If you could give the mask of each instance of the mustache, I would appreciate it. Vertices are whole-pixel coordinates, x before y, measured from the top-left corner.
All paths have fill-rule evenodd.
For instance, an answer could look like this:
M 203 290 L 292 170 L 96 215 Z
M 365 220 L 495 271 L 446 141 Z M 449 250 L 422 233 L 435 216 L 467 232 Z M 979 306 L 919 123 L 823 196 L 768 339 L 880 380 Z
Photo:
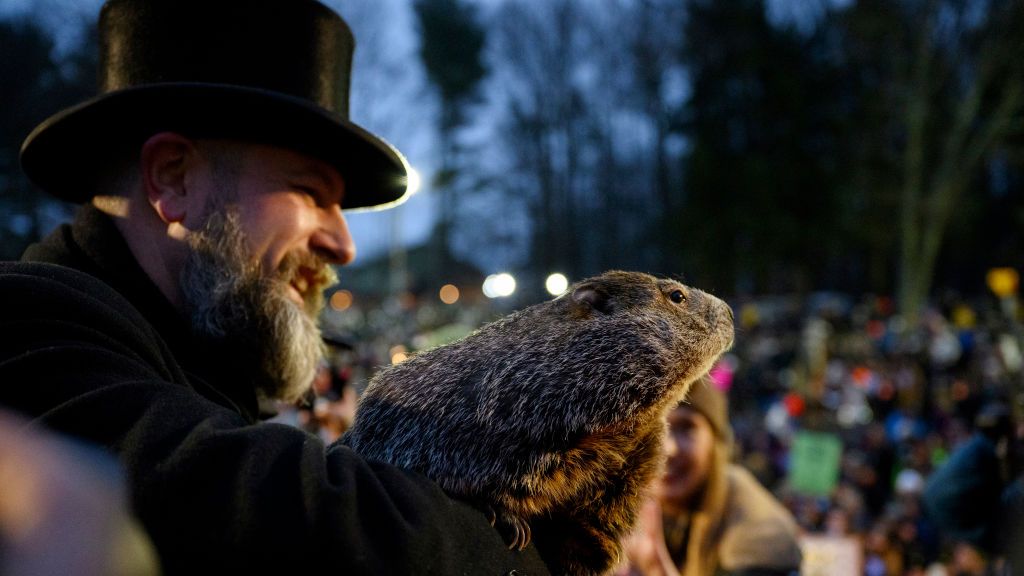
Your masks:
M 284 284 L 295 286 L 302 296 L 308 311 L 312 312 L 317 311 L 322 307 L 323 293 L 325 289 L 337 283 L 338 279 L 337 273 L 327 259 L 315 252 L 293 251 L 286 254 L 279 265 L 277 272 L 277 279 Z

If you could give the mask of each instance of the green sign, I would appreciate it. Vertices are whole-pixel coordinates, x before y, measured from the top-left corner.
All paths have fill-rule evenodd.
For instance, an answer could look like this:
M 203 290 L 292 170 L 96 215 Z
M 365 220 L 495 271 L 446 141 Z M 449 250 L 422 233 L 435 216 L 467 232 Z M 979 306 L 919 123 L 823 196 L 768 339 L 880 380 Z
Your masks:
M 827 496 L 834 490 L 838 480 L 842 447 L 840 440 L 835 435 L 811 432 L 798 432 L 795 436 L 790 455 L 790 464 L 789 479 L 791 487 L 797 492 L 820 496 Z

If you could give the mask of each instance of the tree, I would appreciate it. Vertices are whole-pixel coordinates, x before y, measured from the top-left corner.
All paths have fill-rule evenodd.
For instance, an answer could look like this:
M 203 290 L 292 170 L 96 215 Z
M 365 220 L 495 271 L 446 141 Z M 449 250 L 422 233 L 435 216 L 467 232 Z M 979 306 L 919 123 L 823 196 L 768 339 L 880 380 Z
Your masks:
M 911 71 L 907 74 L 908 90 L 904 108 L 907 133 L 901 213 L 902 235 L 901 242 L 900 309 L 914 319 L 928 298 L 942 241 L 959 200 L 973 182 L 986 159 L 1009 134 L 1014 122 L 1020 122 L 1024 99 L 1021 55 L 1024 51 L 1024 33 L 1019 2 L 1009 1 L 994 5 L 978 27 L 971 23 L 970 2 L 932 2 L 918 33 Z M 944 33 L 938 21 L 946 17 L 941 6 L 954 10 L 952 30 Z M 934 118 L 948 115 L 952 122 L 936 122 Z
M 494 19 L 493 71 L 487 119 L 499 118 L 488 158 L 500 159 L 478 180 L 503 191 L 502 212 L 520 206 L 530 222 L 524 265 L 539 277 L 556 269 L 576 278 L 616 266 L 679 275 L 701 286 L 729 292 L 814 290 L 899 292 L 908 315 L 921 306 L 938 269 L 947 277 L 981 266 L 980 251 L 1012 245 L 1017 233 L 980 234 L 982 215 L 993 215 L 1012 230 L 1020 219 L 1020 133 L 1021 2 L 1017 0 L 865 0 L 849 3 L 792 3 L 782 18 L 762 0 L 589 0 L 534 2 L 505 0 Z
M 894 184 L 882 198 L 894 207 L 893 220 L 899 223 L 899 265 L 898 292 L 900 311 L 914 320 L 928 300 L 937 264 L 954 215 L 964 216 L 964 207 L 984 193 L 983 175 L 994 157 L 1015 133 L 1019 134 L 1024 116 L 1024 65 L 1019 55 L 1024 51 L 1024 7 L 1018 0 L 993 0 L 985 3 L 956 0 L 902 1 L 862 0 L 840 14 L 847 65 L 874 94 L 871 99 L 883 114 L 872 122 L 862 123 L 860 135 L 872 146 L 884 151 L 877 168 Z
M 558 269 L 573 277 L 579 274 L 579 239 L 575 231 L 577 205 L 573 197 L 581 142 L 581 101 L 572 73 L 577 48 L 576 39 L 581 32 L 580 14 L 573 3 L 563 0 L 539 5 L 528 5 L 523 2 L 508 2 L 495 20 L 499 23 L 496 32 L 496 64 L 503 92 L 499 105 L 505 107 L 506 115 L 498 132 L 504 147 L 502 152 L 513 159 L 503 186 L 509 202 L 524 202 L 531 221 L 529 248 L 531 270 L 536 277 L 528 284 L 539 286 L 542 275 Z
M 762 0 L 711 1 L 697 0 L 688 3 L 689 13 L 683 49 L 692 92 L 688 103 L 686 133 L 690 139 L 690 151 L 685 161 L 686 200 L 677 218 L 676 236 L 686 248 L 680 252 L 702 284 L 721 290 L 737 291 L 810 289 L 828 282 L 827 273 L 847 257 L 841 250 L 844 238 L 838 221 L 837 166 L 840 142 L 837 121 L 842 100 L 835 71 L 827 59 L 821 35 L 806 36 L 795 29 L 777 26 L 768 20 Z
M 6 79 L 0 95 L 0 259 L 17 258 L 28 244 L 38 239 L 53 220 L 61 218 L 69 210 L 66 205 L 37 191 L 21 172 L 18 157 L 22 141 L 37 124 L 51 114 L 73 103 L 84 99 L 91 93 L 95 67 L 95 50 L 88 48 L 76 51 L 63 61 L 55 59 L 53 38 L 36 20 L 25 15 L 0 21 L 0 53 L 18 56 L 0 58 L 0 78 Z
M 523 206 L 531 221 L 525 265 L 538 287 L 546 274 L 557 271 L 576 279 L 614 267 L 673 273 L 664 266 L 669 247 L 660 228 L 668 203 L 680 201 L 678 160 L 683 151 L 667 144 L 678 132 L 677 115 L 683 102 L 678 56 L 665 49 L 677 41 L 683 11 L 669 0 L 646 0 L 642 12 L 634 2 L 558 1 L 543 3 L 508 1 L 495 18 L 494 75 L 490 104 L 501 122 L 495 133 L 493 156 L 509 160 L 491 180 L 504 191 L 503 204 Z
M 474 7 L 459 0 L 416 0 L 414 7 L 419 23 L 421 38 L 420 52 L 428 77 L 437 90 L 440 102 L 440 118 L 439 127 L 441 162 L 435 185 L 440 194 L 437 241 L 441 256 L 441 273 L 447 272 L 450 249 L 450 235 L 458 210 L 459 191 L 457 185 L 459 147 L 456 138 L 457 129 L 466 122 L 466 107 L 476 97 L 479 85 L 487 74 L 482 54 L 485 42 L 484 30 L 477 21 Z

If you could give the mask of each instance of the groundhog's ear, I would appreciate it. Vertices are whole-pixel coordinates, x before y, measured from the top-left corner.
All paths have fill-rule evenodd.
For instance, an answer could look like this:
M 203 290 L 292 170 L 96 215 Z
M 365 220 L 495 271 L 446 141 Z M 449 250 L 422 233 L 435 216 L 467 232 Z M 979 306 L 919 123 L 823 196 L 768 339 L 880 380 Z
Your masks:
M 594 310 L 606 314 L 612 313 L 612 302 L 606 291 L 599 286 L 591 283 L 587 283 L 579 286 L 572 292 L 572 301 L 576 306 Z

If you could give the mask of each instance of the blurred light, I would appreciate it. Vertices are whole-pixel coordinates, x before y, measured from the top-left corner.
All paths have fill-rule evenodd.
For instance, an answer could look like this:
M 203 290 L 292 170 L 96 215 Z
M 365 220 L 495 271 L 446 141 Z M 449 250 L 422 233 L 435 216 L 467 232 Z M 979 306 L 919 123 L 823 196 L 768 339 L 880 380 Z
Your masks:
M 975 312 L 969 307 L 963 304 L 956 305 L 952 312 L 952 319 L 955 326 L 959 329 L 970 329 L 975 327 L 977 323 L 977 318 Z
M 397 345 L 392 347 L 389 351 L 389 355 L 391 359 L 392 364 L 398 364 L 408 359 L 408 351 L 404 345 Z
M 549 294 L 553 296 L 558 296 L 564 293 L 568 287 L 568 279 L 563 274 L 557 273 L 553 273 L 546 278 L 545 287 Z
M 850 375 L 853 382 L 858 387 L 866 389 L 871 384 L 871 380 L 873 376 L 873 372 L 868 368 L 864 366 L 857 366 L 852 371 Z
M 330 298 L 329 304 L 334 311 L 343 311 L 349 308 L 353 302 L 353 296 L 351 292 L 347 290 L 337 290 Z
M 1019 372 L 1024 362 L 1024 356 L 1022 356 L 1016 335 L 1004 333 L 999 336 L 998 347 L 999 353 L 1002 359 L 1005 369 L 1012 373 Z
M 447 284 L 442 286 L 439 292 L 439 297 L 442 302 L 446 304 L 453 304 L 458 301 L 460 294 L 458 288 L 451 284 Z
M 1007 297 L 1016 293 L 1019 285 L 1019 276 L 1016 270 L 1012 268 L 994 268 L 989 270 L 986 276 L 987 285 L 994 294 L 1000 297 Z
M 964 402 L 970 395 L 970 387 L 964 380 L 955 380 L 951 388 L 951 393 L 952 399 L 956 402 Z
M 866 331 L 871 338 L 875 340 L 880 340 L 886 335 L 886 328 L 885 323 L 880 320 L 875 319 L 867 322 Z
M 398 297 L 398 302 L 402 309 L 406 311 L 412 310 L 417 307 L 417 298 L 415 294 L 409 291 L 404 291 Z
M 513 294 L 516 288 L 516 282 L 513 276 L 507 273 L 499 273 L 501 274 L 491 275 L 486 278 L 483 284 L 483 293 L 489 298 L 507 297 Z
M 801 416 L 804 412 L 806 407 L 806 403 L 802 397 L 798 394 L 792 392 L 785 395 L 782 401 L 790 417 L 797 418 Z
M 747 303 L 742 306 L 739 314 L 740 324 L 743 328 L 748 329 L 755 327 L 760 323 L 761 315 L 757 306 L 751 303 Z
M 418 172 L 409 165 L 407 176 L 407 195 L 413 195 L 420 189 L 421 183 L 421 178 Z
M 857 403 L 848 403 L 841 406 L 837 411 L 837 421 L 843 428 L 850 428 L 858 425 L 862 426 L 870 423 L 873 418 L 873 414 L 869 406 L 862 402 Z

